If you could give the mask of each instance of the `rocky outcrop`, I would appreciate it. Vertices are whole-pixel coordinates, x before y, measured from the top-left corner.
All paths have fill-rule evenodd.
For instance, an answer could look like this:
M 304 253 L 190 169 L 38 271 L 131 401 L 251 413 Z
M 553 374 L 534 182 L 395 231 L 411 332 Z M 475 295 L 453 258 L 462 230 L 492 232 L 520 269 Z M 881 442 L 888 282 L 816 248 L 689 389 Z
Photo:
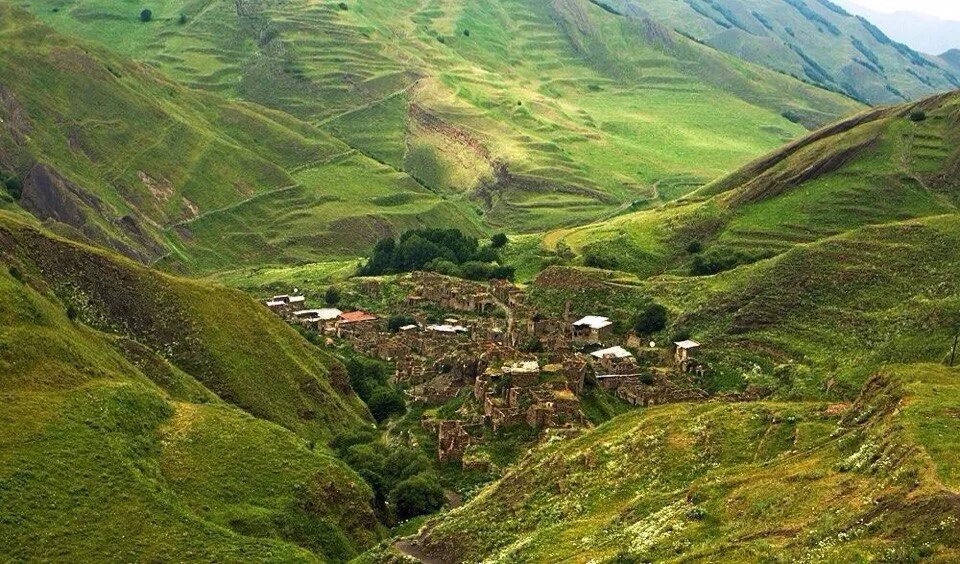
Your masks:
M 31 167 L 24 180 L 20 205 L 39 219 L 64 224 L 76 229 L 91 241 L 106 246 L 140 262 L 149 263 L 162 254 L 162 247 L 143 228 L 140 221 L 132 215 L 117 217 L 112 208 L 91 193 L 87 192 L 46 164 L 38 163 Z M 104 226 L 113 226 L 123 238 L 114 235 Z

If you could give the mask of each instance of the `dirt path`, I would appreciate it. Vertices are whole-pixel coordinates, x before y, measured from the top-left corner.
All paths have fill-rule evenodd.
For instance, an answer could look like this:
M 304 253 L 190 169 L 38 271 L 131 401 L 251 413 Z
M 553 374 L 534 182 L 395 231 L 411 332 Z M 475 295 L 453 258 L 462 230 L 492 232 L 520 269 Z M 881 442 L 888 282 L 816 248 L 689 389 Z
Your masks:
M 393 545 L 394 549 L 425 564 L 449 564 L 449 562 L 439 558 L 436 558 L 428 554 L 419 546 L 419 542 L 416 536 L 398 540 Z

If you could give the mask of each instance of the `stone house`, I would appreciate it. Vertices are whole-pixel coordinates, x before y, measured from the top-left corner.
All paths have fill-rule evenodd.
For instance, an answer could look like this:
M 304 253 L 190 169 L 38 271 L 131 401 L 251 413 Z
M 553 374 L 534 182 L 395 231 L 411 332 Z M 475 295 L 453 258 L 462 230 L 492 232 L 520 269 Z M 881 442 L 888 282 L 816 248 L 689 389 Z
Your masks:
M 573 340 L 577 342 L 594 344 L 603 342 L 612 335 L 613 323 L 609 318 L 601 316 L 588 315 L 572 323 L 571 328 L 571 335 Z

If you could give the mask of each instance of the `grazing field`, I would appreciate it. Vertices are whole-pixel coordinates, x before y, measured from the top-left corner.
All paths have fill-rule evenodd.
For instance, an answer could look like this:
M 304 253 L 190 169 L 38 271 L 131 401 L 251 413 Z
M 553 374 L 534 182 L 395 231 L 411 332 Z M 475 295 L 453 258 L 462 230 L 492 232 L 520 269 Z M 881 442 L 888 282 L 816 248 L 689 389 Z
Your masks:
M 704 275 L 775 256 L 802 245 L 836 236 L 861 227 L 955 213 L 960 200 L 956 191 L 957 110 L 960 99 L 955 94 L 936 97 L 913 104 L 870 111 L 820 131 L 765 156 L 737 172 L 713 182 L 679 202 L 664 207 L 629 213 L 595 224 L 551 231 L 543 239 L 543 251 L 553 250 L 560 242 L 582 256 L 593 255 L 617 260 L 612 267 L 643 276 L 660 273 L 690 274 L 699 258 Z
M 209 559 L 345 560 L 375 543 L 380 533 L 366 484 L 327 450 L 324 442 L 337 431 L 367 427 L 370 416 L 348 386 L 331 375 L 334 361 L 249 298 L 236 291 L 155 273 L 117 256 L 58 238 L 0 211 L 0 319 L 5 330 L 0 335 L 0 386 L 6 402 L 0 418 L 0 508 L 0 552 L 18 559 L 95 559 L 140 560 L 190 558 Z M 236 346 L 242 342 L 257 342 L 256 349 Z M 115 542 L 117 530 L 124 530 L 124 543 Z
M 674 199 L 805 131 L 801 125 L 814 126 L 859 108 L 855 101 L 709 49 L 649 20 L 619 18 L 587 1 L 488 0 L 452 3 L 379 1 L 344 4 L 241 2 L 160 2 L 147 23 L 129 6 L 94 0 L 65 5 L 56 0 L 23 2 L 43 22 L 69 34 L 100 40 L 123 56 L 147 63 L 181 84 L 249 102 L 284 112 L 301 134 L 333 142 L 336 152 L 346 146 L 439 195 L 458 195 L 483 211 L 484 226 L 528 232 L 589 221 L 641 201 L 649 205 Z M 305 159 L 281 168 L 287 175 L 311 166 Z M 252 186 L 250 196 L 278 187 Z M 202 257 L 188 268 L 209 269 Z M 381 219 L 379 210 L 361 221 Z M 389 180 L 379 186 L 392 190 Z
M 552 441 L 530 454 L 506 476 L 464 506 L 426 524 L 419 539 L 426 555 L 449 560 L 540 561 L 563 559 L 633 561 L 700 559 L 729 562 L 785 558 L 800 561 L 850 561 L 877 556 L 900 561 L 932 557 L 951 561 L 960 551 L 954 475 L 949 447 L 955 432 L 944 432 L 949 410 L 957 408 L 956 372 L 938 365 L 900 365 L 870 380 L 851 406 L 812 402 L 768 402 L 687 404 L 655 407 L 623 415 L 576 438 Z

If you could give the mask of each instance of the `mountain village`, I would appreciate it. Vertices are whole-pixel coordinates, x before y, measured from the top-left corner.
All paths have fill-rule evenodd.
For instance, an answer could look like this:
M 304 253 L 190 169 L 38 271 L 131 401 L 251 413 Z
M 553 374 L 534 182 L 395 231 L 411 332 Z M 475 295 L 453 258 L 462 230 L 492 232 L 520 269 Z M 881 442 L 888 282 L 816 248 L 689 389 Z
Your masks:
M 405 298 L 389 311 L 342 310 L 332 307 L 305 309 L 305 295 L 277 295 L 265 301 L 266 306 L 289 322 L 325 337 L 326 345 L 346 344 L 361 354 L 393 364 L 395 382 L 404 389 L 409 401 L 440 406 L 463 393 L 469 396 L 454 419 L 424 419 L 421 424 L 437 434 L 440 461 L 462 461 L 468 446 L 479 439 L 483 426 L 495 431 L 522 423 L 539 430 L 579 429 L 587 424 L 579 402 L 586 386 L 595 386 L 631 405 L 640 406 L 701 399 L 708 395 L 698 384 L 709 367 L 699 360 L 700 343 L 687 339 L 666 345 L 615 332 L 613 319 L 588 312 L 574 312 L 568 302 L 563 317 L 548 317 L 528 305 L 523 288 L 501 279 L 485 284 L 428 272 L 415 272 L 387 282 L 368 278 L 358 284 L 359 292 L 376 299 L 388 284 L 401 284 Z

